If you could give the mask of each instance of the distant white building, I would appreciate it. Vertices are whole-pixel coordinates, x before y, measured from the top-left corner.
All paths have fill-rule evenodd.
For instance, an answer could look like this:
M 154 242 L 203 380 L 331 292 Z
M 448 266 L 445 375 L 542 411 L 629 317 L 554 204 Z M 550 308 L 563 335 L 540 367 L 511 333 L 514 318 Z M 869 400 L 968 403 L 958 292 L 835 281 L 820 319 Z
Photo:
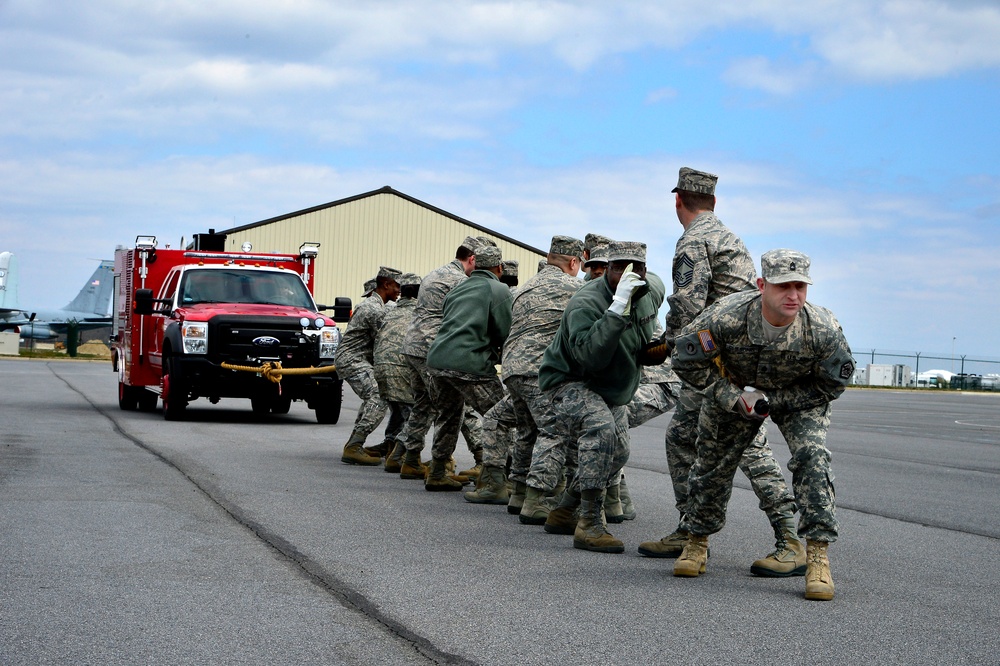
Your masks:
M 862 368 L 858 368 L 854 382 L 859 385 L 891 387 L 904 387 L 911 384 L 912 371 L 909 366 L 898 364 L 868 364 Z

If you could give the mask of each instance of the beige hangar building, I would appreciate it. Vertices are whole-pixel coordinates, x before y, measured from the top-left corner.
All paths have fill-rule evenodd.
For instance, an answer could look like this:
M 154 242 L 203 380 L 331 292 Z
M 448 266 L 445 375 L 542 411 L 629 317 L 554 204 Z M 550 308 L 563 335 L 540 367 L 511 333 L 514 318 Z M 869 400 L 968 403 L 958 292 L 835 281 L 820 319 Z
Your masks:
M 496 242 L 505 260 L 512 259 L 519 261 L 519 279 L 522 283 L 536 273 L 538 262 L 546 257 L 547 250 L 532 247 L 385 186 L 380 189 L 291 213 L 221 231 L 227 235 L 225 250 L 238 252 L 245 242 L 251 243 L 255 251 L 266 252 L 296 253 L 303 242 L 316 242 L 320 244 L 316 267 L 315 297 L 317 302 L 332 306 L 336 296 L 348 296 L 355 305 L 361 299 L 364 282 L 374 277 L 381 265 L 422 276 L 452 260 L 458 247 L 466 236 L 485 236 Z

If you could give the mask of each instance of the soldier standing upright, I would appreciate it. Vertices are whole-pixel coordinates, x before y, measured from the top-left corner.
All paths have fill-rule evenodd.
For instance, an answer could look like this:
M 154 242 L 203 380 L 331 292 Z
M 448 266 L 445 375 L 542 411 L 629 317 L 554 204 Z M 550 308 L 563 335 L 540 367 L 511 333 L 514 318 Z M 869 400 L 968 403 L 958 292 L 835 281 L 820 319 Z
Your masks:
M 794 493 L 801 513 L 799 532 L 807 539 L 806 599 L 831 600 L 835 594 L 827 553 L 828 544 L 838 538 L 832 470 L 825 437 L 830 424 L 831 402 L 842 394 L 855 368 L 853 357 L 838 321 L 829 310 L 806 302 L 810 261 L 802 252 L 782 249 L 765 253 L 762 258 L 762 277 L 757 279 L 758 291 L 734 294 L 716 303 L 681 331 L 672 356 L 674 370 L 683 380 L 704 393 L 699 419 L 696 461 L 691 469 L 689 500 L 681 527 L 690 535 L 673 571 L 676 576 L 697 576 L 706 570 L 708 536 L 722 529 L 734 474 L 744 453 L 769 415 L 790 447 Z
M 675 211 L 684 231 L 677 242 L 673 266 L 673 293 L 667 298 L 670 308 L 666 323 L 666 338 L 671 345 L 679 331 L 707 307 L 727 295 L 742 291 L 755 291 L 756 272 L 753 261 L 743 242 L 721 222 L 714 212 L 717 176 L 685 167 L 680 169 L 675 195 Z M 749 479 L 775 534 L 776 544 L 774 552 L 752 563 L 751 572 L 757 575 L 772 576 L 804 575 L 805 571 L 805 550 L 795 530 L 793 498 L 762 430 L 746 451 L 739 467 Z M 682 519 L 688 499 L 688 474 L 696 454 L 697 422 L 702 397 L 694 387 L 682 386 L 675 410 L 666 432 L 665 446 L 677 509 Z M 657 541 L 642 542 L 638 549 L 640 554 L 651 557 L 678 557 L 688 536 L 679 528 Z

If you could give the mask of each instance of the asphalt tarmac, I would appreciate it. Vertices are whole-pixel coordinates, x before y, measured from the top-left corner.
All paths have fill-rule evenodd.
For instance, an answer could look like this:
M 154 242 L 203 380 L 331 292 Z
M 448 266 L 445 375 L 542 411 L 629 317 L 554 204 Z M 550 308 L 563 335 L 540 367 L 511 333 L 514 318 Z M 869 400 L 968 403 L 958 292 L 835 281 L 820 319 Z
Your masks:
M 713 536 L 707 574 L 692 580 L 672 577 L 672 561 L 642 558 L 635 547 L 672 531 L 677 521 L 662 443 L 669 413 L 633 430 L 632 455 L 626 474 L 639 518 L 610 528 L 627 545 L 624 555 L 575 551 L 570 538 L 520 524 L 503 506 L 470 505 L 457 493 L 427 493 L 419 481 L 405 481 L 378 469 L 344 465 L 339 460 L 359 403 L 348 388 L 340 423 L 322 427 L 300 402 L 285 416 L 256 421 L 246 401 L 192 402 L 189 422 L 166 422 L 161 414 L 119 411 L 115 376 L 108 362 L 0 360 L 0 664 L 838 664 L 999 664 L 1000 649 L 1000 394 L 850 390 L 835 403 L 830 436 L 842 538 L 829 548 L 837 594 L 831 603 L 803 600 L 804 578 L 764 579 L 749 575 L 749 564 L 773 547 L 773 534 L 746 481 L 738 472 L 725 530 Z M 772 445 L 783 468 L 789 458 L 784 442 L 769 423 Z M 459 465 L 471 466 L 471 457 L 460 441 Z

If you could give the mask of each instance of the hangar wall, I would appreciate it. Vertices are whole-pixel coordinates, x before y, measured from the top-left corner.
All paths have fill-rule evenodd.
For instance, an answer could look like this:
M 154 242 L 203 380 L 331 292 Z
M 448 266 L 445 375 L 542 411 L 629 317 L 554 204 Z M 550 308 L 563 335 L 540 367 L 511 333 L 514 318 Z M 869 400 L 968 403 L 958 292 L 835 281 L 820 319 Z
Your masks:
M 361 299 L 363 282 L 375 276 L 381 264 L 422 276 L 453 259 L 456 250 L 466 236 L 487 236 L 496 242 L 504 258 L 518 260 L 520 264 L 520 279 L 522 283 L 536 273 L 538 260 L 545 258 L 546 249 L 535 248 L 454 215 L 388 187 L 263 221 L 226 230 L 226 251 L 238 251 L 244 242 L 250 242 L 255 250 L 262 252 L 296 252 L 303 242 L 320 242 L 316 269 L 315 297 L 318 303 L 332 305 L 336 296 L 349 296 L 355 304 Z

